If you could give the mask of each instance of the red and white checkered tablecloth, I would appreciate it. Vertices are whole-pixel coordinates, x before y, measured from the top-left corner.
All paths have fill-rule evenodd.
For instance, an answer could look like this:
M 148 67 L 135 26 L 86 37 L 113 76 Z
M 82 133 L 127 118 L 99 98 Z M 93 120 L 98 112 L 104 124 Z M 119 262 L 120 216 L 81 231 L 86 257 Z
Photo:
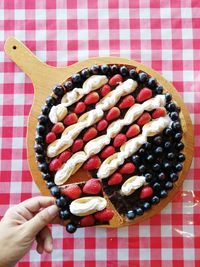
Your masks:
M 73 235 L 67 234 L 62 226 L 53 226 L 54 250 L 51 255 L 38 255 L 34 248 L 29 253 L 17 266 L 22 267 L 58 267 L 66 266 L 71 267 L 149 267 L 187 267 L 200 266 L 200 119 L 200 0 L 162 0 L 133 0 L 74 0 L 70 1 L 34 0 L 1 0 L 0 5 L 0 142 L 0 216 L 2 216 L 8 207 L 39 193 L 28 170 L 25 139 L 28 114 L 33 100 L 33 87 L 29 78 L 12 62 L 8 59 L 3 50 L 4 40 L 10 36 L 15 36 L 21 40 L 39 57 L 44 61 L 55 66 L 65 66 L 77 61 L 95 56 L 112 55 L 130 58 L 142 62 L 160 72 L 173 83 L 182 96 L 189 109 L 195 130 L 195 155 L 193 163 L 182 188 L 173 201 L 158 215 L 139 225 L 117 229 L 104 229 L 94 228 L 80 229 Z

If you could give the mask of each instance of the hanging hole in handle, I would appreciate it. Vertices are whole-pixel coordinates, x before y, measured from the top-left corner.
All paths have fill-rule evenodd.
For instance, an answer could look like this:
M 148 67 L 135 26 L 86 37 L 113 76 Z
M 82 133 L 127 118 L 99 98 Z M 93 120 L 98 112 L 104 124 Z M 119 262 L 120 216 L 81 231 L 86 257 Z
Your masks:
M 14 45 L 12 48 L 15 50 L 18 48 Z

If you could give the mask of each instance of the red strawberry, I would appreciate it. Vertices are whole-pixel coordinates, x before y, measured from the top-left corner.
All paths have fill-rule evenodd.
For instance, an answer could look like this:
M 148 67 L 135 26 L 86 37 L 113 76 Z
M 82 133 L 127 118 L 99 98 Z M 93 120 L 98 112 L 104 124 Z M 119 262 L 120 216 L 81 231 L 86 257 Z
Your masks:
M 97 135 L 97 130 L 93 127 L 92 127 L 88 129 L 87 130 L 83 136 L 83 141 L 86 142 L 96 137 Z
M 151 116 L 150 115 L 148 112 L 144 112 L 140 117 L 137 122 L 138 125 L 141 126 L 145 125 L 147 123 L 151 120 Z
M 99 97 L 98 93 L 94 92 L 91 92 L 91 93 L 87 95 L 84 101 L 85 104 L 87 105 L 97 103 L 99 101 Z
M 106 119 L 109 121 L 111 121 L 119 117 L 120 116 L 120 112 L 119 108 L 115 107 L 114 107 L 110 109 L 107 114 Z
M 53 132 L 56 134 L 62 133 L 63 132 L 65 128 L 62 122 L 59 122 L 57 123 L 53 126 L 52 131 Z
M 121 174 L 116 172 L 117 173 L 115 173 L 110 177 L 108 181 L 108 185 L 116 185 L 121 183 L 122 181 L 122 175 Z
M 140 127 L 136 124 L 132 124 L 134 125 L 131 125 L 126 133 L 126 136 L 129 138 L 131 138 L 139 134 L 140 132 Z
M 94 195 L 98 194 L 101 190 L 102 188 L 99 180 L 97 179 L 91 178 L 93 179 L 88 180 L 84 186 L 83 188 L 83 192 L 87 194 L 91 194 Z
M 117 135 L 116 136 L 114 139 L 113 144 L 115 147 L 119 147 L 128 140 L 127 139 L 127 138 L 125 134 L 121 134 L 121 133 Z
M 82 139 L 76 139 L 73 144 L 72 147 L 72 149 L 71 149 L 73 153 L 74 153 L 81 150 L 83 147 L 84 143 Z
M 123 174 L 132 174 L 135 170 L 135 165 L 132 163 L 127 163 L 120 169 L 120 173 Z
M 150 186 L 146 186 L 145 188 L 144 186 L 140 193 L 140 199 L 144 199 L 152 196 L 153 192 L 153 190 Z
M 93 215 L 86 215 L 88 216 L 83 216 L 85 217 L 81 218 L 80 222 L 80 226 L 85 227 L 89 226 L 93 226 L 95 224 L 95 220 Z
M 135 100 L 133 96 L 129 95 L 125 97 L 119 105 L 119 108 L 122 109 L 128 108 L 132 106 L 135 102 Z
M 111 90 L 110 86 L 106 84 L 106 85 L 103 86 L 100 90 L 100 92 L 103 97 L 107 95 Z
M 108 146 L 101 152 L 100 157 L 102 158 L 106 158 L 110 156 L 115 153 L 115 148 L 112 146 Z
M 63 162 L 66 162 L 71 156 L 72 154 L 69 150 L 65 150 L 67 151 L 62 152 L 60 156 L 59 155 L 59 159 Z
M 101 163 L 101 161 L 98 156 L 94 155 L 95 156 L 90 157 L 85 163 L 83 166 L 83 169 L 86 170 L 90 171 L 91 170 L 98 169 L 100 167 Z
M 74 124 L 78 121 L 78 118 L 76 114 L 74 113 L 72 113 L 68 115 L 64 118 L 64 124 L 68 126 Z
M 165 116 L 166 114 L 166 109 L 164 108 L 157 108 L 152 114 L 152 118 L 154 119 Z
M 99 221 L 104 222 L 110 221 L 113 217 L 114 216 L 114 212 L 110 209 L 105 208 L 105 209 L 94 214 L 95 219 Z
M 83 102 L 78 102 L 76 105 L 75 109 L 74 110 L 75 113 L 80 114 L 78 113 L 83 113 L 85 111 L 86 107 L 85 103 Z
M 113 76 L 109 81 L 109 85 L 114 86 L 122 82 L 123 80 L 122 76 L 119 74 L 117 74 Z
M 65 188 L 62 192 L 63 194 L 71 199 L 76 199 L 80 197 L 82 192 L 79 186 L 75 184 L 73 184 Z
M 108 124 L 108 122 L 104 119 L 102 120 L 100 120 L 97 125 L 97 129 L 98 131 L 102 131 L 107 128 Z
M 56 158 L 57 159 L 52 160 L 49 165 L 49 166 L 50 171 L 54 171 L 53 172 L 58 170 L 62 165 L 62 161 L 61 160 Z
M 142 102 L 146 100 L 151 98 L 152 96 L 152 90 L 151 90 L 147 88 L 143 88 L 139 93 L 136 98 L 137 102 Z
M 56 136 L 54 132 L 49 132 L 46 136 L 45 140 L 47 144 L 51 143 L 56 140 Z

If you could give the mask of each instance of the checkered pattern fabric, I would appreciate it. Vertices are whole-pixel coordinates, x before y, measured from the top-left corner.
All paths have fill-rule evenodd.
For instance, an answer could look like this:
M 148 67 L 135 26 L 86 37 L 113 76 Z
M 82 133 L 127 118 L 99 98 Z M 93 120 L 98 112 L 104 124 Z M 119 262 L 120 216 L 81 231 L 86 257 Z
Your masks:
M 182 188 L 172 202 L 160 214 L 145 222 L 135 226 L 118 229 L 102 229 L 94 228 L 80 229 L 73 235 L 67 234 L 62 226 L 53 226 L 54 250 L 51 255 L 38 255 L 34 249 L 19 262 L 18 267 L 34 267 L 38 266 L 53 267 L 59 266 L 76 267 L 114 267 L 118 266 L 151 267 L 187 267 L 200 266 L 200 208 L 199 204 L 200 198 L 200 79 L 199 69 L 200 65 L 200 0 L 171 1 L 105 0 L 75 0 L 71 1 L 31 0 L 5 0 L 0 2 L 0 70 L 0 216 L 2 216 L 9 206 L 15 204 L 39 193 L 30 175 L 28 168 L 25 142 L 27 119 L 33 98 L 33 87 L 31 82 L 5 54 L 3 48 L 5 39 L 10 36 L 15 36 L 21 40 L 42 60 L 54 66 L 66 66 L 80 60 L 95 56 L 112 55 L 129 58 L 142 62 L 160 72 L 177 88 L 189 109 L 195 130 L 195 155 L 193 163 Z

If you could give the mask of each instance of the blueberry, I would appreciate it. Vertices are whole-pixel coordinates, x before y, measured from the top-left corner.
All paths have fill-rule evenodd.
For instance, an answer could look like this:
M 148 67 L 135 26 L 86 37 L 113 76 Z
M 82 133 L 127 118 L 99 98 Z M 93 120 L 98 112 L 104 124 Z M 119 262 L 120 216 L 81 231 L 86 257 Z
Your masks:
M 146 159 L 147 161 L 151 163 L 152 161 L 153 163 L 154 159 L 153 155 L 149 154 Z
M 157 85 L 155 92 L 156 90 L 156 94 L 162 94 L 163 92 L 163 86 L 159 85 L 158 87 Z
M 153 196 L 151 200 L 151 203 L 154 204 L 158 204 L 160 202 L 160 198 L 157 196 Z
M 53 90 L 53 91 L 56 96 L 60 96 L 60 97 L 64 95 L 64 90 L 62 86 L 60 85 L 58 85 L 54 87 Z
M 152 178 L 152 174 L 148 173 L 145 174 L 145 179 L 147 183 L 151 182 Z
M 171 112 L 169 115 L 172 120 L 175 121 L 177 120 L 179 116 L 177 112 Z
M 44 140 L 43 136 L 39 135 L 36 135 L 35 140 L 38 144 L 42 144 Z
M 140 165 L 139 168 L 138 168 L 140 173 L 143 174 L 146 170 L 146 169 L 145 165 Z
M 50 111 L 49 107 L 46 105 L 42 107 L 42 114 L 44 115 L 48 115 Z
M 151 77 L 148 82 L 148 87 L 153 89 L 154 88 L 157 86 L 157 82 L 155 78 Z
M 44 134 L 45 130 L 45 127 L 43 126 L 44 125 L 38 124 L 36 129 L 38 134 L 40 135 Z
M 67 91 L 70 91 L 74 88 L 73 85 L 72 81 L 69 80 L 64 83 L 64 87 L 65 87 Z
M 132 158 L 133 163 L 136 165 L 138 165 L 140 162 L 140 157 L 137 155 L 133 155 Z
M 42 176 L 45 181 L 51 181 L 52 179 L 52 177 L 50 173 L 43 173 Z
M 175 146 L 175 149 L 179 151 L 180 151 L 184 148 L 184 144 L 182 142 L 178 142 Z
M 127 218 L 130 220 L 134 219 L 136 215 L 136 214 L 133 210 L 129 210 L 127 213 Z
M 161 155 L 163 152 L 163 148 L 161 147 L 157 147 L 155 150 L 155 154 L 157 155 Z
M 139 155 L 141 156 L 145 154 L 145 149 L 144 148 L 140 148 L 138 152 Z
M 167 177 L 165 176 L 164 172 L 160 172 L 158 175 L 158 179 L 162 181 L 163 180 Z
M 36 154 L 36 160 L 41 163 L 45 161 L 45 156 L 41 154 Z
M 170 172 L 170 179 L 174 182 L 178 180 L 178 175 L 176 173 L 172 172 L 171 174 Z
M 46 172 L 48 171 L 48 164 L 45 162 L 41 163 L 38 165 L 38 167 L 40 171 L 45 173 Z
M 166 102 L 170 102 L 172 99 L 172 95 L 170 93 L 166 93 L 165 96 Z
M 151 208 L 151 204 L 148 202 L 144 202 L 143 204 L 143 208 L 146 210 L 150 209 Z
M 78 73 L 76 73 L 72 75 L 72 82 L 75 83 L 80 83 L 81 81 L 81 75 Z
M 143 146 L 143 148 L 147 151 L 149 151 L 150 150 L 152 146 L 150 142 L 146 142 Z
M 156 136 L 155 138 L 154 136 L 153 142 L 157 145 L 161 145 L 162 141 L 162 137 L 160 136 Z
M 121 75 L 125 77 L 126 76 L 128 75 L 128 70 L 126 66 L 122 66 L 120 69 L 120 71 Z
M 146 73 L 142 72 L 140 73 L 139 74 L 139 80 L 141 83 L 145 83 L 147 81 L 147 77 L 148 78 Z
M 168 189 L 172 189 L 173 187 L 173 183 L 169 181 L 165 183 L 165 188 Z
M 111 73 L 113 74 L 117 74 L 119 71 L 118 67 L 116 66 L 118 65 L 113 65 L 109 68 L 111 69 Z
M 48 107 L 50 107 L 54 105 L 55 105 L 56 101 L 56 99 L 54 97 L 50 96 L 49 95 L 46 99 L 46 103 Z
M 164 148 L 167 149 L 171 148 L 171 142 L 168 141 L 164 143 Z
M 155 172 L 159 171 L 161 168 L 160 164 L 157 163 L 153 165 L 152 168 Z
M 173 132 L 171 128 L 166 128 L 163 132 L 164 135 L 168 137 L 172 136 Z
M 180 162 L 184 162 L 185 160 L 185 155 L 181 153 L 179 153 L 177 157 L 178 161 Z
M 93 65 L 93 67 L 92 65 L 90 69 L 92 73 L 93 74 L 95 75 L 98 74 L 100 69 L 98 65 Z
M 39 123 L 44 124 L 46 123 L 48 118 L 46 117 L 48 116 L 43 115 L 39 115 L 38 118 Z
M 171 160 L 170 161 L 174 159 L 175 158 L 175 154 L 173 152 L 169 152 L 167 155 L 167 159 Z
M 83 69 L 81 72 L 81 75 L 83 79 L 85 79 L 89 78 L 90 74 L 90 73 L 89 69 L 85 68 L 87 69 Z
M 38 144 L 34 146 L 34 148 L 35 152 L 39 154 L 43 154 L 44 149 L 42 145 Z
M 172 103 L 169 103 L 166 107 L 169 112 L 176 111 L 177 107 L 176 107 L 175 103 L 171 102 Z
M 141 207 L 137 207 L 135 210 L 136 214 L 139 215 L 143 215 L 144 212 L 142 208 Z
M 161 187 L 161 185 L 157 182 L 153 184 L 152 188 L 155 190 L 160 191 Z
M 68 203 L 67 199 L 63 196 L 61 194 L 60 199 L 59 197 L 56 201 L 56 205 L 60 208 L 61 208 L 65 207 Z
M 70 218 L 70 212 L 66 209 L 62 209 L 64 210 L 60 210 L 59 215 L 59 216 L 62 220 L 66 220 Z
M 183 169 L 183 165 L 180 163 L 178 163 L 175 167 L 175 169 L 178 173 L 179 172 Z
M 50 190 L 52 195 L 53 196 L 57 198 L 60 196 L 60 190 L 58 186 L 53 186 L 53 188 L 52 186 Z
M 50 181 L 47 181 L 46 184 L 47 188 L 50 189 L 55 186 L 56 186 L 54 182 Z
M 173 122 L 171 128 L 172 126 L 172 128 L 175 132 L 179 132 L 181 130 L 181 126 L 180 122 L 176 121 L 177 122 Z
M 75 224 L 69 223 L 68 225 L 67 223 L 66 230 L 68 233 L 73 233 L 77 230 L 77 226 Z
M 166 190 L 162 190 L 161 192 L 160 190 L 160 198 L 166 198 L 168 194 Z
M 167 162 L 164 162 L 163 165 L 163 169 L 167 171 L 169 171 L 172 167 L 171 163 Z
M 182 133 L 180 132 L 176 133 L 175 132 L 174 139 L 176 141 L 180 141 L 182 138 Z
M 130 79 L 131 78 L 135 80 L 138 78 L 138 74 L 136 70 L 135 69 L 131 69 L 129 72 Z
M 103 74 L 108 74 L 110 70 L 110 67 L 106 64 L 105 64 L 101 66 L 101 70 Z

